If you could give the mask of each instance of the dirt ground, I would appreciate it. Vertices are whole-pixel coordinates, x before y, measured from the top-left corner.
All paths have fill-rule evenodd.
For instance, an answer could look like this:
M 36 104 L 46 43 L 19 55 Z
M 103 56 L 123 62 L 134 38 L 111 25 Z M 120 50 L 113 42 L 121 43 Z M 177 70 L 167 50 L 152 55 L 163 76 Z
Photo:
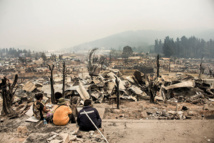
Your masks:
M 202 114 L 206 117 L 209 115 L 214 115 L 213 110 L 213 104 L 209 104 L 209 110 L 205 111 L 203 109 L 203 105 L 197 105 L 186 103 L 170 104 L 160 103 L 152 104 L 146 100 L 136 102 L 121 102 L 120 110 L 116 109 L 116 104 L 110 104 L 106 103 L 98 104 L 94 104 L 94 107 L 98 109 L 99 108 L 105 109 L 105 114 L 103 111 L 103 124 L 104 134 L 110 143 L 158 143 L 156 142 L 165 143 L 181 143 L 188 142 L 195 143 L 214 142 L 214 120 L 208 120 L 208 118 L 202 118 Z M 67 126 L 62 126 L 62 127 L 50 125 L 45 127 L 42 123 L 39 127 L 35 127 L 38 123 L 33 123 L 25 122 L 25 118 L 29 118 L 25 115 L 20 118 L 12 119 L 9 120 L 7 119 L 0 123 L 0 143 L 21 143 L 26 140 L 27 136 L 31 134 L 39 133 L 64 132 L 73 132 L 77 126 L 75 124 L 71 124 Z M 188 110 L 194 111 L 196 113 L 191 119 L 181 120 L 176 120 L 162 119 L 156 118 L 151 114 L 144 118 L 140 116 L 143 111 L 151 112 L 155 111 L 155 115 L 160 112 L 164 110 L 169 111 L 180 111 L 182 106 L 188 107 Z M 27 135 L 23 136 L 17 133 L 17 128 L 20 126 L 26 126 L 28 130 Z M 79 143 L 84 142 L 89 143 L 93 142 L 88 138 L 83 137 L 82 141 L 71 141 L 74 143 Z M 102 140 L 98 140 L 95 142 L 105 142 Z M 47 139 L 52 136 L 47 135 Z M 88 132 L 84 134 L 88 134 Z
M 107 138 L 110 143 L 188 143 L 201 143 L 210 142 L 214 143 L 214 120 L 187 120 L 183 121 L 173 120 L 157 120 L 129 121 L 131 120 L 116 121 L 110 120 L 112 121 L 104 121 L 104 123 L 105 133 Z
M 104 119 L 103 122 L 104 135 L 110 143 L 157 143 L 157 142 L 164 143 L 182 143 L 186 142 L 195 143 L 214 142 L 214 120 L 155 120 L 116 120 Z M 75 123 L 68 126 L 59 127 L 53 126 L 43 127 L 43 124 L 39 129 L 34 129 L 35 125 L 28 123 L 24 123 L 20 120 L 17 124 L 26 125 L 30 132 L 35 134 L 39 132 L 39 133 L 43 133 L 60 132 L 67 131 L 72 132 L 75 127 Z M 18 135 L 16 129 L 10 128 L 0 133 L 0 143 L 21 143 L 25 140 L 27 136 L 23 137 Z M 83 142 L 91 143 L 90 139 L 84 139 Z M 86 132 L 84 133 L 87 135 L 90 133 Z M 18 125 L 14 125 L 15 128 Z M 77 142 L 73 141 L 75 143 L 81 143 Z M 96 142 L 101 142 L 100 140 Z
M 104 135 L 110 143 L 158 143 L 156 142 L 165 143 L 182 143 L 186 142 L 195 143 L 214 142 L 214 120 L 189 120 L 184 121 L 172 120 L 145 120 L 141 121 L 131 120 L 103 120 Z M 2 132 L 0 135 L 0 143 L 22 143 L 27 137 L 20 137 L 14 132 Z M 82 142 L 90 143 L 89 139 Z M 61 128 L 57 128 L 50 131 L 56 130 Z M 44 133 L 49 131 L 45 130 Z
M 122 103 L 119 110 L 117 109 L 116 108 L 116 104 L 102 104 L 103 108 L 104 106 L 106 109 L 104 119 L 132 119 L 136 120 L 147 119 L 145 120 L 152 119 L 165 119 L 170 120 L 175 118 L 173 117 L 166 117 L 162 116 L 169 111 L 182 111 L 184 115 L 188 117 L 188 119 L 195 120 L 204 119 L 202 118 L 210 119 L 214 119 L 214 102 L 213 102 L 208 105 L 209 109 L 210 110 L 205 110 L 203 109 L 204 105 L 198 104 L 193 104 L 181 102 L 179 103 L 168 103 L 158 102 L 154 104 L 149 102 L 148 100 L 143 100 L 141 101 L 135 102 L 125 101 L 121 101 Z M 149 115 L 143 116 L 142 114 L 143 111 L 148 112 L 146 113 L 151 112 L 151 114 Z M 182 108 L 184 106 L 188 108 L 185 112 Z M 95 107 L 102 107 L 98 104 L 97 103 Z M 189 115 L 192 114 L 194 115 Z

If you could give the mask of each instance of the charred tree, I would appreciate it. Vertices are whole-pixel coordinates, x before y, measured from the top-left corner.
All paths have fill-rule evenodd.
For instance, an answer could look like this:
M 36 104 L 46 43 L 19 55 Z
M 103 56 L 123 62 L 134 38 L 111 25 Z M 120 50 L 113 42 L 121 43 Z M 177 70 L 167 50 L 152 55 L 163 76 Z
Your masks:
M 109 63 L 112 63 L 112 58 L 111 53 L 110 51 L 109 58 Z
M 169 62 L 169 73 L 171 71 L 170 66 L 170 59 Z
M 204 57 L 201 58 L 200 69 L 199 78 L 201 78 L 201 76 L 204 72 L 204 69 L 202 65 L 203 60 L 202 62 L 203 58 Z
M 213 77 L 212 69 L 213 68 L 209 67 L 209 73 L 210 77 Z
M 131 47 L 129 46 L 125 46 L 123 49 L 122 58 L 124 58 L 124 62 L 127 63 L 128 63 L 128 59 L 133 53 L 133 51 Z
M 119 109 L 120 101 L 119 87 L 119 82 L 120 82 L 116 76 L 115 83 L 116 81 L 116 88 L 117 102 L 117 109 Z
M 159 59 L 159 53 L 157 56 L 157 79 L 159 76 L 159 66 L 160 68 Z
M 105 56 L 101 56 L 99 60 L 99 64 L 101 65 L 101 70 L 103 70 L 104 65 L 107 66 L 107 62 L 106 64 L 107 60 L 107 58 Z
M 12 108 L 13 98 L 16 90 L 16 88 L 14 92 L 14 89 L 18 79 L 18 75 L 16 74 L 12 85 L 10 84 L 8 79 L 5 76 L 2 80 L 1 86 L 0 87 L 2 92 L 1 92 L 3 100 L 3 114 L 5 115 L 9 115 L 10 113 L 13 117 L 16 113 Z
M 63 62 L 63 81 L 62 94 L 64 98 L 65 96 L 65 78 L 66 74 L 65 70 L 66 66 L 65 68 L 65 62 Z
M 99 48 L 95 48 L 91 50 L 89 54 L 88 64 L 88 68 L 89 74 L 91 78 L 92 80 L 93 78 L 93 77 L 95 74 L 97 68 L 98 67 L 94 65 L 94 55 L 93 57 L 94 52 Z
M 154 103 L 154 97 L 153 86 L 153 82 L 151 80 L 149 83 L 148 93 L 149 91 L 150 99 L 150 103 Z
M 56 101 L 54 93 L 56 92 L 54 92 L 54 88 L 53 75 L 54 65 L 52 65 L 52 68 L 49 64 L 48 67 L 49 65 L 49 69 L 51 72 L 50 82 L 51 86 L 51 100 L 52 104 L 56 104 Z

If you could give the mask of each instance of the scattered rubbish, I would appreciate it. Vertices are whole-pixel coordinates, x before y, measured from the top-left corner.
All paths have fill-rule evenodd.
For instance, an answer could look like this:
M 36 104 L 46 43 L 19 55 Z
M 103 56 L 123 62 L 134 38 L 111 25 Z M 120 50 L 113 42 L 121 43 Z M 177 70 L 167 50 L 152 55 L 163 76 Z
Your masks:
M 88 68 L 84 63 L 75 62 L 69 59 L 64 61 L 69 62 L 69 66 L 66 70 L 67 75 L 61 75 L 61 71 L 65 71 L 58 61 L 52 62 L 48 61 L 45 65 L 42 61 L 39 65 L 42 67 L 36 67 L 36 64 L 30 64 L 25 67 L 32 66 L 31 68 L 22 68 L 16 73 L 20 73 L 20 80 L 14 88 L 13 92 L 15 93 L 11 101 L 11 109 L 7 110 L 15 111 L 7 115 L 8 118 L 0 118 L 1 125 L 8 121 L 8 119 L 21 118 L 25 125 L 31 124 L 37 130 L 41 131 L 41 133 L 29 132 L 26 126 L 17 125 L 17 134 L 21 137 L 27 137 L 26 142 L 42 142 L 40 141 L 55 143 L 67 143 L 71 141 L 78 142 L 86 142 L 89 140 L 92 142 L 105 142 L 102 137 L 94 131 L 86 133 L 78 132 L 78 129 L 74 131 L 67 128 L 62 129 L 57 127 L 53 129 L 51 133 L 47 133 L 49 124 L 46 120 L 40 121 L 33 116 L 33 108 L 32 103 L 35 101 L 34 96 L 38 93 L 43 93 L 43 99 L 41 102 L 49 109 L 54 109 L 53 98 L 54 93 L 59 92 L 63 93 L 67 104 L 72 107 L 82 108 L 85 100 L 90 99 L 99 106 L 103 103 L 105 103 L 102 114 L 100 114 L 101 118 L 123 120 L 127 119 L 140 120 L 150 119 L 167 120 L 203 119 L 213 118 L 214 86 L 214 80 L 206 78 L 200 77 L 196 75 L 198 66 L 189 64 L 190 62 L 179 60 L 180 64 L 176 65 L 176 59 L 172 65 L 168 65 L 172 59 L 166 58 L 161 59 L 160 64 L 163 67 L 159 70 L 162 71 L 156 75 L 156 59 L 150 57 L 145 58 L 138 63 L 137 59 L 141 59 L 143 56 L 128 58 L 130 63 L 126 65 L 120 65 L 120 62 L 107 63 L 111 66 L 101 65 L 97 60 L 99 59 L 93 53 L 96 49 L 91 51 Z M 55 65 L 55 69 L 48 70 L 46 64 Z M 0 113 L 1 117 L 5 114 L 3 109 Z M 117 126 L 115 122 L 108 125 L 111 126 Z M 3 127 L 1 131 L 7 130 L 7 127 Z M 115 108 L 115 103 L 121 107 Z M 9 89 L 13 84 L 8 84 Z M 0 104 L 3 100 L 0 96 Z M 7 81 L 12 83 L 11 78 Z M 172 69 L 169 73 L 168 68 Z M 70 131 L 65 132 L 66 129 Z M 132 105 L 132 108 L 128 108 Z M 207 141 L 211 141 L 209 138 Z M 127 127 L 125 123 L 125 128 Z
M 35 122 L 35 123 L 40 121 L 33 116 L 32 116 L 30 117 L 27 119 L 26 118 L 26 122 Z
M 183 110 L 185 111 L 189 109 L 185 106 L 183 106 L 182 109 Z
M 26 126 L 19 126 L 17 129 L 18 136 L 22 137 L 27 136 L 29 132 Z

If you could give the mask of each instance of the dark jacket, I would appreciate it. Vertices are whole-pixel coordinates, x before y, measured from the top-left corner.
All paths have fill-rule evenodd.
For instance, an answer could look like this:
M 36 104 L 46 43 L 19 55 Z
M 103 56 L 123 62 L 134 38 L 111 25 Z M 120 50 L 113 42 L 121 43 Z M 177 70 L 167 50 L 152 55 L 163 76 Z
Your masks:
M 84 112 L 85 111 L 95 124 L 98 128 L 101 128 L 101 119 L 97 110 L 96 109 L 89 106 L 84 106 L 86 107 L 83 107 L 82 111 L 81 109 L 78 115 L 77 121 L 80 128 L 80 130 L 87 131 L 92 130 L 96 130 L 96 129 L 89 119 L 88 118 Z

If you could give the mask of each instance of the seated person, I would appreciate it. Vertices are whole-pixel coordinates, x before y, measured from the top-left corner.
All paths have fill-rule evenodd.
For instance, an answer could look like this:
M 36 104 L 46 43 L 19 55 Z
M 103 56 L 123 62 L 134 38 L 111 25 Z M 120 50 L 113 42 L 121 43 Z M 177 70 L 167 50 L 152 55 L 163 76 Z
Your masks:
M 46 113 L 50 110 L 46 109 L 46 108 L 41 102 L 43 98 L 43 94 L 41 93 L 39 93 L 35 95 L 36 100 L 33 105 L 33 111 L 35 118 L 39 119 L 37 120 L 43 120 L 46 116 L 46 115 L 42 113 Z
M 85 100 L 83 109 L 79 112 L 77 120 L 79 127 L 80 130 L 85 131 L 96 130 L 96 129 L 89 119 L 88 118 L 85 113 L 85 111 L 88 115 L 98 128 L 101 128 L 101 122 L 102 122 L 98 112 L 95 108 L 92 108 L 91 100 L 87 99 L 88 100 Z
M 63 97 L 62 94 L 63 93 L 57 92 L 54 94 L 55 96 L 56 103 L 58 103 L 58 100 Z
M 65 100 L 64 98 L 60 98 L 58 101 L 58 105 L 55 109 L 53 116 L 53 123 L 56 125 L 62 126 L 68 124 L 69 121 L 73 122 L 73 120 L 74 120 L 72 115 L 72 111 L 70 107 L 66 105 Z

